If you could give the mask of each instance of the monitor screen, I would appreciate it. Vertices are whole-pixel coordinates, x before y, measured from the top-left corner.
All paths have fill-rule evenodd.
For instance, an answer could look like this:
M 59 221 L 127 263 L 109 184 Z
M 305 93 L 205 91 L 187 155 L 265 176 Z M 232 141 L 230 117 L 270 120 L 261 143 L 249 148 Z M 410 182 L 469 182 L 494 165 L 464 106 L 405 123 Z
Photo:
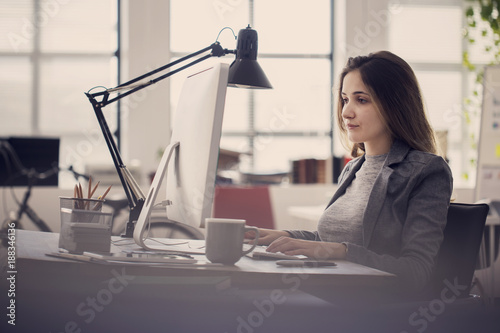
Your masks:
M 58 172 L 53 171 L 54 168 L 58 168 L 59 162 L 59 148 L 60 142 L 59 138 L 21 137 L 12 137 L 8 138 L 0 138 L 0 186 L 25 186 L 30 183 L 34 186 L 58 186 Z M 29 170 L 34 170 L 38 173 L 45 173 L 49 171 L 52 175 L 39 179 L 28 179 L 27 175 Z
M 215 185 L 217 165 L 229 68 L 229 64 L 218 64 L 205 70 L 201 71 L 186 78 L 182 88 L 172 128 L 172 133 L 170 144 L 165 151 L 152 183 L 134 230 L 134 240 L 145 248 L 143 236 L 162 181 L 166 181 L 166 199 L 169 203 L 166 207 L 166 213 L 169 220 L 175 221 L 195 227 L 204 227 L 204 219 L 211 216 Z

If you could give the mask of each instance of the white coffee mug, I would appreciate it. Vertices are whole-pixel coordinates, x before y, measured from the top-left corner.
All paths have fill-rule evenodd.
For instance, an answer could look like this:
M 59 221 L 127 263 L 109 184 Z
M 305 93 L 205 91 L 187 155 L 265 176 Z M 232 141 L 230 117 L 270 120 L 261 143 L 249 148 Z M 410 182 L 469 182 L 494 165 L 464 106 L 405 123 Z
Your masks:
M 206 258 L 213 263 L 221 263 L 227 265 L 233 265 L 243 256 L 251 252 L 257 244 L 259 237 L 259 230 L 255 227 L 248 227 L 245 225 L 246 221 L 241 219 L 211 218 L 205 219 L 207 231 L 206 236 Z M 255 232 L 255 241 L 252 247 L 245 251 L 243 249 L 244 233 L 251 230 Z

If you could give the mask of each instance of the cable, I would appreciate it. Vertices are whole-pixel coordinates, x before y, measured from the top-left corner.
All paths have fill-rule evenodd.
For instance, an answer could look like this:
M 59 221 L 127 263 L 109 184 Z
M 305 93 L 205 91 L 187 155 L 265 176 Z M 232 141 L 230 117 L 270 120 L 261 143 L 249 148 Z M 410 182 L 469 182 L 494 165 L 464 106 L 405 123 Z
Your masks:
M 231 30 L 232 33 L 236 41 L 237 37 L 232 28 L 228 27 L 224 27 L 224 28 L 220 30 L 218 34 L 215 42 L 217 43 L 220 35 L 223 31 L 227 29 Z
M 150 215 L 147 224 L 147 231 L 145 235 L 144 236 L 145 239 L 149 239 L 149 235 L 151 227 L 151 217 Z M 165 206 L 164 205 L 162 201 L 161 203 L 154 204 L 151 210 L 153 210 L 157 207 L 161 206 Z
M 104 86 L 96 86 L 94 87 L 90 89 L 89 89 L 87 93 L 90 94 L 91 91 L 98 88 L 103 88 L 105 92 L 106 90 L 107 92 L 108 88 Z
M 118 246 L 132 245 L 135 244 L 135 241 L 134 241 L 129 238 L 123 238 L 125 239 L 113 240 L 111 241 L 113 245 Z M 122 245 L 118 243 L 123 243 Z
M 154 238 L 147 238 L 150 240 L 158 243 L 163 245 L 170 246 L 180 245 L 189 244 L 190 241 L 181 241 L 174 243 L 166 243 Z

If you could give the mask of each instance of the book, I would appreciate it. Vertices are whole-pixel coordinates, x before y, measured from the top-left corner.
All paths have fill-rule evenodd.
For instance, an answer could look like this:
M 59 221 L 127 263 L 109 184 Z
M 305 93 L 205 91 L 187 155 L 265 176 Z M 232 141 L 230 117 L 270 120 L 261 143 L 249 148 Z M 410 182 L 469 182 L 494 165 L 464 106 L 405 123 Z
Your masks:
M 332 158 L 324 159 L 307 158 L 292 161 L 292 167 L 291 176 L 292 182 L 296 184 L 306 184 L 329 183 L 333 183 L 333 163 Z

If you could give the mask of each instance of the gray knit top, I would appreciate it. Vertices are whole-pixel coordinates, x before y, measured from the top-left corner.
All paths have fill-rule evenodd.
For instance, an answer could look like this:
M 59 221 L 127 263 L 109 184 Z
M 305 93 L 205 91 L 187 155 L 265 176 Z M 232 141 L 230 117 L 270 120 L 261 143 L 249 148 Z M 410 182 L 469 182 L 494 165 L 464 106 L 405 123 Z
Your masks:
M 330 242 L 342 242 L 363 245 L 363 236 L 362 227 L 363 215 L 371 192 L 375 181 L 388 155 L 387 153 L 382 155 L 365 155 L 365 160 L 360 169 L 356 172 L 355 177 L 344 194 L 340 197 L 324 211 L 318 223 L 317 231 L 312 232 L 301 230 L 286 230 L 292 237 L 297 238 L 313 240 L 318 240 Z
M 319 221 L 318 226 L 318 233 L 320 240 L 330 242 L 347 242 L 359 245 L 363 245 L 363 238 L 362 227 L 363 215 L 374 183 L 388 154 L 383 155 L 365 156 L 365 161 L 361 167 L 356 173 L 355 178 L 342 196 L 326 209 Z

